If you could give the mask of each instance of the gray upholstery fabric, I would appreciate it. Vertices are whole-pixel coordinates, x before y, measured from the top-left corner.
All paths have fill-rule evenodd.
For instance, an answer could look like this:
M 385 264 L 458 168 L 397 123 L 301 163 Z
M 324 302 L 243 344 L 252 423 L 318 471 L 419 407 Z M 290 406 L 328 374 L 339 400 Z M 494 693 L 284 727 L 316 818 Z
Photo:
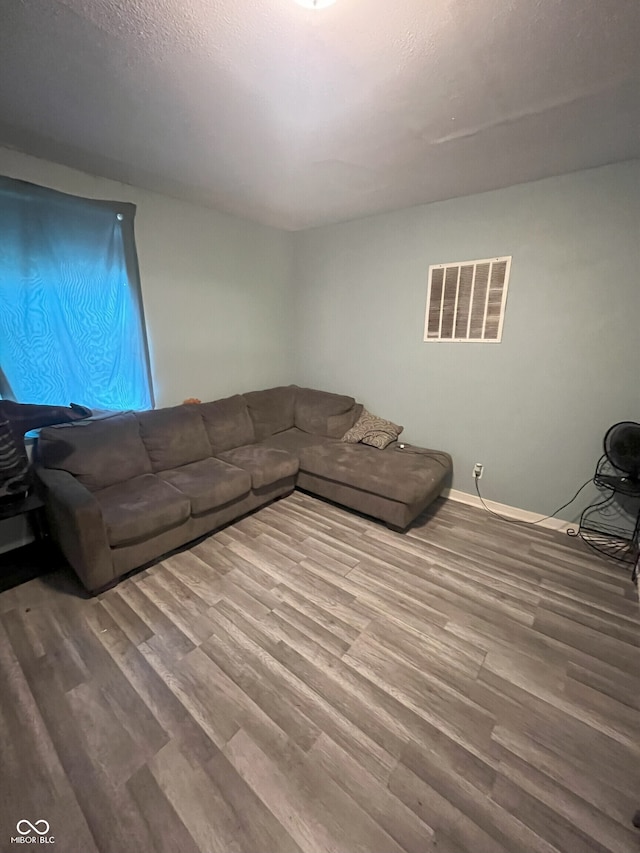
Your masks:
M 449 480 L 449 476 L 444 472 L 441 480 L 434 483 L 433 488 L 425 492 L 421 500 L 413 504 L 406 504 L 332 480 L 300 471 L 297 480 L 296 486 L 316 496 L 322 497 L 344 507 L 348 507 L 356 511 L 383 521 L 395 529 L 404 530 L 439 496 Z
M 297 456 L 301 448 L 327 443 L 328 444 L 336 443 L 339 439 L 333 439 L 318 435 L 314 435 L 304 432 L 296 427 L 294 427 L 283 432 L 272 435 L 260 442 L 261 446 L 285 450 Z
M 218 458 L 248 472 L 251 476 L 253 489 L 260 489 L 285 478 L 295 476 L 299 468 L 298 458 L 286 451 L 257 445 L 251 445 L 244 447 L 238 448 L 218 454 Z
M 208 458 L 178 468 L 160 472 L 157 476 L 169 483 L 191 501 L 191 514 L 202 514 L 246 495 L 251 490 L 251 477 L 248 472 L 217 459 Z
M 158 533 L 185 522 L 189 518 L 191 508 L 189 499 L 172 486 L 153 474 L 148 474 L 111 486 L 93 494 L 100 507 L 109 542 L 112 547 L 130 543 Z
M 281 432 L 294 426 L 294 409 L 297 386 L 283 386 L 275 388 L 247 393 L 243 395 L 247 403 L 250 415 L 254 425 L 255 435 L 255 440 L 259 441 L 275 433 Z
M 356 403 L 352 409 L 344 413 L 331 416 L 328 419 L 327 431 L 331 437 L 340 438 L 358 421 L 363 411 L 363 404 Z
M 300 388 L 296 392 L 295 411 L 295 426 L 305 432 L 335 438 L 341 438 L 355 423 L 363 407 L 356 405 L 355 398 L 312 389 Z
M 292 492 L 295 485 L 295 478 L 291 477 L 259 491 L 252 491 L 240 500 L 216 509 L 209 513 L 191 517 L 184 524 L 130 545 L 125 545 L 111 550 L 116 577 L 149 562 L 156 560 L 159 556 L 181 547 L 199 537 L 203 536 L 277 498 Z
M 206 429 L 213 452 L 218 453 L 229 449 L 250 444 L 255 441 L 255 434 L 253 424 L 245 398 L 239 394 L 234 396 L 199 405 L 198 407 Z
M 142 440 L 147 450 L 154 473 L 182 466 L 211 456 L 211 447 L 198 405 L 184 405 L 175 407 L 137 413 Z
M 327 499 L 341 506 L 348 507 L 362 514 L 382 520 L 386 523 L 398 528 L 407 526 L 415 516 L 406 514 L 407 505 L 399 502 L 328 479 L 300 471 L 297 483 L 297 487 L 306 491 L 313 495 Z
M 116 575 L 100 506 L 94 495 L 71 474 L 62 470 L 38 468 L 38 478 L 41 492 L 44 498 L 49 529 L 52 538 L 58 545 L 86 588 L 90 590 L 98 589 L 112 582 Z
M 104 418 L 53 426 L 41 430 L 37 445 L 37 461 L 46 468 L 62 470 L 71 474 L 91 492 L 151 472 L 151 464 L 139 432 L 139 425 L 135 415 L 131 411 Z
M 300 449 L 300 470 L 336 482 L 407 504 L 419 503 L 425 493 L 430 492 L 435 482 L 440 480 L 443 473 L 450 469 L 450 458 L 445 463 L 443 458 L 437 460 L 428 456 L 389 449 L 382 451 L 359 444 L 348 444 L 339 443 L 330 445 L 319 445 Z

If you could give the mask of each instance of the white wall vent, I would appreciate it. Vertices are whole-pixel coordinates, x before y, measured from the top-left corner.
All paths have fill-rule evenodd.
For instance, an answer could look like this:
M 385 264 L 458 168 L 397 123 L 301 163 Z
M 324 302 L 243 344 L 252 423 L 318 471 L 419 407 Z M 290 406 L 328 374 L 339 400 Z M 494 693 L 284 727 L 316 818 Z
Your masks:
M 430 266 L 425 319 L 424 342 L 480 342 L 497 343 L 501 341 L 511 262 L 511 256 Z

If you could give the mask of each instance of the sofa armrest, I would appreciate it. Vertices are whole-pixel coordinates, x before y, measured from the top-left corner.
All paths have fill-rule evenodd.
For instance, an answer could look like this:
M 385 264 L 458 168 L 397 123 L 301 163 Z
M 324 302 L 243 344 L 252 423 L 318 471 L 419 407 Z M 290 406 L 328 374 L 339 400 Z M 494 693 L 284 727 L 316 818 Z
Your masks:
M 51 534 L 87 590 L 95 591 L 114 581 L 115 574 L 111 552 L 100 507 L 93 494 L 68 472 L 55 469 L 38 468 L 36 473 L 42 488 Z

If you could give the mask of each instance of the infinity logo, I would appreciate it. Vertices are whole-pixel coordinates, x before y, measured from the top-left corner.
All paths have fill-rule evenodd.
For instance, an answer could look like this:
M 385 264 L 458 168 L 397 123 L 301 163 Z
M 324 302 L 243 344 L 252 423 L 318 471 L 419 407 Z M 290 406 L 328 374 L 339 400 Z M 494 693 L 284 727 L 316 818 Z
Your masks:
M 50 826 L 48 822 L 42 819 L 37 821 L 33 825 L 30 821 L 22 819 L 16 825 L 16 831 L 22 835 L 26 835 L 32 832 L 36 833 L 39 835 L 45 835 L 49 832 Z M 38 826 L 43 826 L 43 829 L 39 829 Z M 20 828 L 25 826 L 28 828 Z

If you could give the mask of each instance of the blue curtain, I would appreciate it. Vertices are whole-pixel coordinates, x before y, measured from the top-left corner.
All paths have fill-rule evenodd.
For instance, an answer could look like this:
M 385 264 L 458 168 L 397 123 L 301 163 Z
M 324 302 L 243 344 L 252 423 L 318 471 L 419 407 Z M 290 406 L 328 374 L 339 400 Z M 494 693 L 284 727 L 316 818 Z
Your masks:
M 74 402 L 96 409 L 147 409 L 153 406 L 148 356 L 133 229 L 135 205 L 78 198 L 21 181 L 0 176 L 0 395 L 26 403 L 65 405 Z

